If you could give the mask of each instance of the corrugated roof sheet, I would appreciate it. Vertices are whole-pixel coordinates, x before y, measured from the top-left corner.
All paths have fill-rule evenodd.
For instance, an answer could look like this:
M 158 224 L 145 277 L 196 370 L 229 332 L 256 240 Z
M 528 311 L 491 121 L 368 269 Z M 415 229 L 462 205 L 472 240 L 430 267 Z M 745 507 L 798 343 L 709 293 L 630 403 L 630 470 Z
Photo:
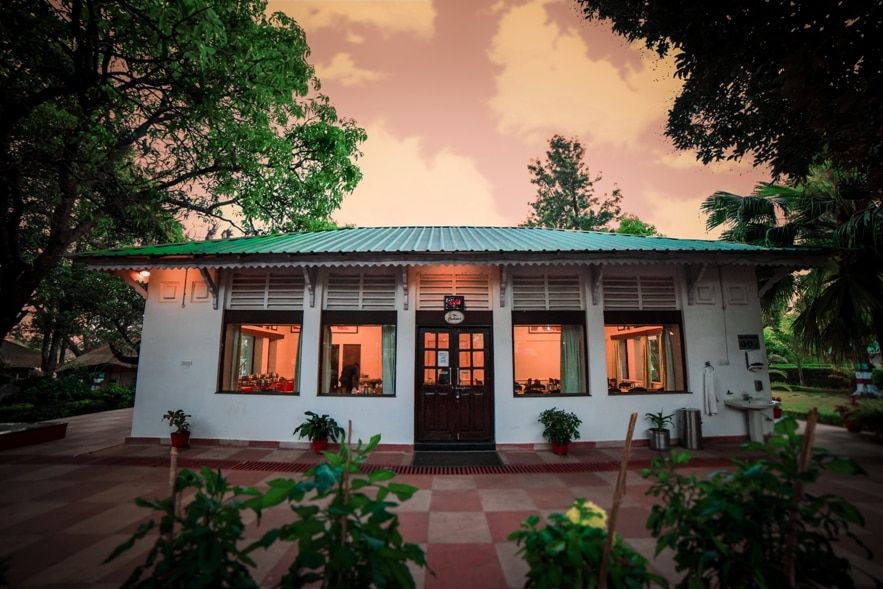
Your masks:
M 739 252 L 804 251 L 800 248 L 773 249 L 744 244 L 720 241 L 633 236 L 602 232 L 563 230 L 544 228 L 453 226 L 409 226 L 405 227 L 365 227 L 306 233 L 295 233 L 170 244 L 96 251 L 85 254 L 85 258 L 158 257 L 287 254 L 360 254 L 457 253 L 484 253 L 633 252 Z

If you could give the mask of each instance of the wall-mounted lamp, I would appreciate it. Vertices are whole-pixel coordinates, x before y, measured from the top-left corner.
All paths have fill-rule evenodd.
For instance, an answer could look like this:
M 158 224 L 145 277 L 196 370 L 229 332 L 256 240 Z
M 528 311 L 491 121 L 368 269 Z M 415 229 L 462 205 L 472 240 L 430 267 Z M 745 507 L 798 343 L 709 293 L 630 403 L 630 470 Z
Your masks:
M 148 270 L 143 270 L 139 272 L 139 276 L 143 279 L 146 279 L 150 277 L 150 271 Z

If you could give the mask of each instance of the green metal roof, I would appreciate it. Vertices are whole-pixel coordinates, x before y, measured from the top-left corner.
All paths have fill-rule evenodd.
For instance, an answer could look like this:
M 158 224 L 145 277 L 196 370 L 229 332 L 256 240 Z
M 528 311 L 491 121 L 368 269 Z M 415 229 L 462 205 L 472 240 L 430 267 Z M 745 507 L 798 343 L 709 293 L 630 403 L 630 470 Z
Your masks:
M 410 226 L 406 227 L 364 227 L 315 232 L 270 235 L 114 249 L 89 252 L 81 256 L 88 259 L 104 258 L 145 257 L 156 258 L 202 256 L 231 256 L 281 254 L 297 255 L 340 254 L 526 253 L 679 252 L 719 252 L 732 253 L 806 251 L 801 248 L 774 249 L 722 241 L 633 236 L 613 233 L 542 228 L 451 226 Z

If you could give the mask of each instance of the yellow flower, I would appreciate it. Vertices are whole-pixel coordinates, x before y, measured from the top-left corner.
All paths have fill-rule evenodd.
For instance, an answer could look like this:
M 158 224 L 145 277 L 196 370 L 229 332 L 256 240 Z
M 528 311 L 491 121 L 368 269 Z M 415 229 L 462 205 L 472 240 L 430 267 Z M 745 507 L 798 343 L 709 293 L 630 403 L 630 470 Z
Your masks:
M 579 508 L 575 506 L 569 508 L 565 514 L 565 515 L 572 523 L 577 524 L 581 523 L 581 514 Z
M 593 502 L 589 501 L 577 501 L 565 514 L 569 521 L 575 524 L 602 529 L 606 529 L 607 515 L 605 511 L 599 506 Z M 587 513 L 584 518 L 583 513 Z

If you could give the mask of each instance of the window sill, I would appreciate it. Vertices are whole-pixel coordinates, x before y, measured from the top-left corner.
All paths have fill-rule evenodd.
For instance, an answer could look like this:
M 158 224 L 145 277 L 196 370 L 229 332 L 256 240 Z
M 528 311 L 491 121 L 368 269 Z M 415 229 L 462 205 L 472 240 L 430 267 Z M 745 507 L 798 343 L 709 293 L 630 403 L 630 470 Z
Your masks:
M 394 398 L 397 396 L 394 394 L 389 395 L 385 394 L 380 394 L 360 393 L 356 394 L 350 393 L 318 393 L 317 396 L 322 397 L 334 397 L 357 398 Z
M 558 392 L 556 393 L 533 393 L 513 394 L 513 398 L 557 398 L 580 397 L 588 397 L 592 394 L 587 392 L 573 393 L 562 393 Z
M 300 396 L 299 391 L 256 391 L 226 390 L 219 390 L 214 394 L 232 395 L 255 396 L 283 396 L 285 397 Z
M 621 396 L 625 397 L 632 396 L 644 396 L 648 395 L 652 396 L 667 395 L 689 395 L 693 393 L 690 391 L 642 391 L 638 392 L 622 391 L 616 391 L 608 390 L 608 396 Z

